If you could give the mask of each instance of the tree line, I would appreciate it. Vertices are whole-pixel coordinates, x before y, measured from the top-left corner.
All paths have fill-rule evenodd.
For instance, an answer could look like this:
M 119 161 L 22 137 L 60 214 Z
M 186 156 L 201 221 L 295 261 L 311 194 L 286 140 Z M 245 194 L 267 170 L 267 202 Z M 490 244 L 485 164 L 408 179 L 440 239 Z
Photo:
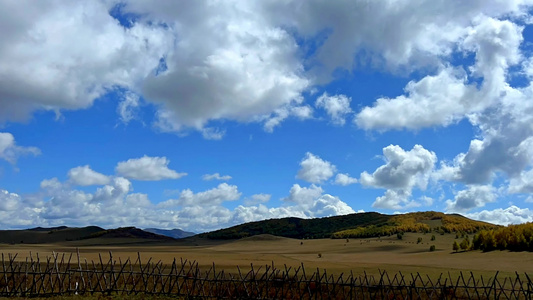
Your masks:
M 510 225 L 506 227 L 501 227 L 489 230 L 482 230 L 475 235 L 472 242 L 472 248 L 476 250 L 488 251 L 497 250 L 526 251 L 533 251 L 533 223 L 523 223 L 525 224 L 514 225 Z

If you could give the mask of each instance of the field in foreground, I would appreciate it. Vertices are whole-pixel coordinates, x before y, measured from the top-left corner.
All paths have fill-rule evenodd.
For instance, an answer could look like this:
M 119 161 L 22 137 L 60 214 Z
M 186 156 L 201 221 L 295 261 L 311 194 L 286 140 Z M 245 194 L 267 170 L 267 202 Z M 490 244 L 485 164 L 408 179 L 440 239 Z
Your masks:
M 278 267 L 289 266 L 297 267 L 303 263 L 306 269 L 324 269 L 333 274 L 347 273 L 351 271 L 355 274 L 363 273 L 378 274 L 378 270 L 385 270 L 389 272 L 418 273 L 434 276 L 444 273 L 472 272 L 485 276 L 491 276 L 498 270 L 503 276 L 533 271 L 533 254 L 529 252 L 494 251 L 485 253 L 477 251 L 452 253 L 451 246 L 455 238 L 455 234 L 436 235 L 436 239 L 431 241 L 431 234 L 413 233 L 406 233 L 401 241 L 396 236 L 364 239 L 330 239 L 300 240 L 263 235 L 232 241 L 214 241 L 197 238 L 191 238 L 174 242 L 163 242 L 159 241 L 138 243 L 135 239 L 122 239 L 120 245 L 114 240 L 99 239 L 91 241 L 90 245 L 83 241 L 70 242 L 58 244 L 20 245 L 0 245 L 0 253 L 5 255 L 17 253 L 17 259 L 24 261 L 31 253 L 34 257 L 38 253 L 41 258 L 52 255 L 53 251 L 60 254 L 65 253 L 67 257 L 79 248 L 81 260 L 99 261 L 99 253 L 108 258 L 108 251 L 112 252 L 115 259 L 124 261 L 128 258 L 135 260 L 139 251 L 144 262 L 151 258 L 154 262 L 172 263 L 173 259 L 184 259 L 197 261 L 201 267 L 210 267 L 214 263 L 219 268 L 230 272 L 236 270 L 237 266 L 246 271 L 252 263 L 255 267 L 274 264 Z M 436 251 L 429 252 L 430 245 L 436 245 Z M 422 238 L 422 243 L 417 243 L 417 238 Z

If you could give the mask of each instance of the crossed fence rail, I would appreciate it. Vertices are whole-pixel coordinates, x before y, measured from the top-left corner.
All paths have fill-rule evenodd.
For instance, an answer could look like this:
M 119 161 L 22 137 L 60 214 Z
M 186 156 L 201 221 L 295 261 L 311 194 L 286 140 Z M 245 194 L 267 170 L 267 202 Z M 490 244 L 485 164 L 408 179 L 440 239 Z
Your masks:
M 17 254 L 2 255 L 2 263 L 0 273 L 0 297 L 18 296 L 27 297 L 38 297 L 60 295 L 88 295 L 99 294 L 110 295 L 114 294 L 129 295 L 135 294 L 175 296 L 190 299 L 533 299 L 533 283 L 527 273 L 522 275 L 517 273 L 511 277 L 498 277 L 498 273 L 488 279 L 470 273 L 454 276 L 441 274 L 436 280 L 418 273 L 405 275 L 400 272 L 390 275 L 385 271 L 379 271 L 379 276 L 364 273 L 359 275 L 347 274 L 334 275 L 318 269 L 306 274 L 305 266 L 276 268 L 274 264 L 257 267 L 250 265 L 250 271 L 244 272 L 239 268 L 233 273 L 217 270 L 214 264 L 208 269 L 202 270 L 197 262 L 179 259 L 168 265 L 150 259 L 143 263 L 139 252 L 135 261 L 115 259 L 109 251 L 109 260 L 103 261 L 101 254 L 98 261 L 81 261 L 78 253 L 67 256 L 55 253 L 50 257 L 43 258 L 30 256 L 23 261 L 16 261 Z

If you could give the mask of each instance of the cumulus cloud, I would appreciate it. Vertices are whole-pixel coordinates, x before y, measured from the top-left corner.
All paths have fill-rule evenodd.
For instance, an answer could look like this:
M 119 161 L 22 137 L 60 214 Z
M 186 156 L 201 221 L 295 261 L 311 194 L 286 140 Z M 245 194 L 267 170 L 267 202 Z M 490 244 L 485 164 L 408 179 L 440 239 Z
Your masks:
M 391 189 L 409 189 L 415 186 L 415 185 L 422 189 L 426 188 L 430 176 L 436 162 L 437 158 L 435 153 L 427 150 L 420 145 L 415 145 L 411 150 L 407 151 L 403 150 L 400 146 L 394 145 L 390 145 L 382 149 L 386 164 L 381 166 L 375 170 L 373 174 L 362 172 L 360 180 L 361 184 L 368 186 Z
M 202 232 L 231 226 L 244 222 L 261 220 L 270 218 L 297 217 L 305 218 L 330 216 L 353 213 L 353 209 L 337 197 L 323 193 L 319 186 L 302 187 L 296 184 L 291 189 L 288 196 L 282 199 L 282 206 L 268 208 L 264 205 L 272 196 L 268 194 L 256 194 L 244 200 L 255 201 L 254 205 L 240 205 L 231 211 L 222 204 L 240 199 L 241 194 L 236 186 L 223 183 L 214 188 L 198 192 L 194 192 L 189 189 L 183 190 L 177 199 L 171 199 L 155 205 L 145 193 L 133 193 L 133 183 L 123 177 L 114 177 L 107 184 L 99 187 L 93 192 L 78 190 L 67 182 L 62 182 L 55 178 L 42 181 L 40 191 L 34 195 L 20 195 L 0 189 L 0 227 L 5 228 L 14 228 L 38 226 L 58 226 L 62 225 L 77 226 L 98 225 L 106 228 L 135 225 L 139 227 L 180 228 L 196 232 Z
M 269 194 L 255 194 L 250 197 L 251 198 L 246 198 L 244 202 L 245 205 L 247 206 L 256 205 L 261 203 L 265 203 L 271 200 L 271 195 Z
M 355 178 L 349 176 L 351 175 L 347 174 L 344 174 L 340 173 L 336 175 L 335 180 L 335 184 L 345 186 L 357 183 L 359 181 Z
M 206 139 L 221 139 L 225 130 L 209 126 L 211 121 L 263 122 L 266 131 L 271 131 L 290 115 L 304 120 L 312 116 L 312 110 L 302 95 L 315 85 L 330 82 L 336 70 L 354 70 L 367 63 L 389 71 L 441 70 L 407 86 L 408 96 L 379 99 L 373 107 L 363 108 L 356 123 L 365 128 L 390 129 L 394 127 L 416 128 L 437 124 L 448 124 L 485 105 L 479 101 L 499 92 L 508 67 L 519 62 L 520 27 L 509 20 L 499 19 L 528 15 L 525 2 L 492 0 L 482 3 L 420 2 L 413 11 L 413 3 L 351 2 L 327 3 L 318 1 L 257 3 L 209 2 L 150 4 L 141 1 L 38 4 L 22 1 L 0 4 L 2 28 L 9 28 L 0 39 L 0 83 L 0 122 L 25 120 L 36 110 L 56 111 L 89 108 L 95 100 L 112 90 L 126 91 L 116 109 L 120 119 L 126 123 L 135 118 L 140 96 L 156 108 L 155 124 L 160 130 L 184 133 L 191 129 L 200 131 Z M 315 103 L 332 117 L 333 123 L 343 124 L 349 111 L 349 97 L 341 95 L 329 96 L 325 94 Z M 466 70 L 449 66 L 452 55 L 458 51 L 475 54 L 476 63 Z M 483 77 L 480 97 L 467 97 L 473 89 L 463 74 Z M 304 56 L 297 40 L 313 42 L 314 51 Z M 111 14 L 118 14 L 125 18 L 135 15 L 124 28 Z M 396 107 L 400 108 L 389 121 L 382 117 Z M 418 118 L 409 118 L 416 112 Z
M 186 173 L 179 173 L 168 168 L 169 160 L 165 157 L 150 157 L 146 155 L 137 159 L 131 159 L 118 163 L 116 167 L 116 172 L 124 177 L 137 180 L 152 181 L 167 179 L 178 179 L 188 174 Z
M 5 29 L 0 39 L 0 88 L 0 122 L 26 120 L 35 110 L 51 110 L 58 113 L 63 109 L 80 109 L 90 107 L 94 100 L 105 94 L 116 86 L 138 90 L 140 81 L 157 67 L 160 59 L 170 50 L 173 43 L 173 35 L 162 26 L 135 23 L 131 28 L 125 29 L 109 14 L 109 9 L 104 2 L 36 3 L 24 1 L 0 4 L 1 27 Z
M 345 119 L 352 111 L 350 107 L 351 98 L 350 98 L 345 95 L 334 95 L 330 96 L 325 91 L 324 94 L 317 98 L 315 105 L 318 108 L 323 108 L 331 119 L 333 124 L 341 126 L 345 124 Z
M 311 218 L 350 214 L 355 212 L 350 206 L 337 197 L 328 194 L 324 194 L 322 188 L 315 185 L 304 187 L 294 183 L 289 192 L 289 196 L 281 199 L 285 205 L 278 207 L 269 208 L 262 204 L 255 206 L 239 206 L 234 210 L 232 218 L 232 223 L 241 223 L 273 218 L 293 217 L 306 218 Z
M 10 133 L 4 132 L 0 132 L 0 159 L 4 159 L 12 164 L 15 164 L 17 160 L 20 156 L 27 155 L 40 155 L 40 150 L 35 147 L 25 147 L 16 145 L 14 136 Z
M 519 47 L 522 39 L 520 27 L 509 21 L 503 21 L 487 17 L 475 19 L 476 24 L 467 31 L 460 47 L 465 51 L 476 53 L 476 63 L 469 68 L 471 77 L 483 77 L 481 88 L 478 90 L 474 84 L 467 84 L 468 74 L 461 68 L 446 67 L 436 75 L 429 75 L 417 82 L 411 80 L 405 89 L 409 96 L 399 96 L 393 99 L 383 98 L 378 99 L 373 107 L 364 107 L 355 120 L 356 124 L 362 128 L 383 130 L 404 128 L 416 129 L 438 125 L 447 125 L 463 118 L 469 113 L 478 112 L 488 107 L 498 99 L 506 87 L 505 78 L 508 67 L 519 62 Z
M 496 201 L 497 195 L 495 189 L 490 185 L 471 185 L 467 189 L 459 191 L 455 196 L 454 200 L 446 200 L 446 206 L 447 204 L 446 210 L 452 212 L 465 212 L 473 209 L 478 208 L 485 206 L 485 204 Z
M 383 196 L 377 197 L 372 206 L 372 207 L 376 208 L 396 210 L 402 210 L 410 208 L 422 206 L 420 203 L 410 199 L 411 195 L 411 190 L 399 189 L 397 190 L 387 190 Z
M 508 189 L 509 193 L 522 193 L 533 194 L 533 170 L 528 170 L 530 171 L 524 171 L 520 173 L 521 174 L 515 177 L 510 180 L 509 187 Z
M 321 159 L 320 157 L 316 156 L 309 152 L 307 152 L 305 157 L 300 163 L 301 168 L 298 172 L 296 178 L 304 180 L 311 183 L 320 183 L 331 178 L 335 174 L 337 169 L 334 165 L 327 161 Z
M 169 5 L 151 5 L 141 2 L 126 2 L 121 9 L 126 13 L 133 13 L 141 16 L 140 20 L 144 22 L 161 22 L 169 25 L 177 39 L 175 46 L 165 59 L 166 69 L 157 75 L 147 76 L 143 86 L 143 92 L 146 98 L 158 104 L 157 124 L 162 130 L 175 131 L 182 131 L 188 128 L 202 129 L 211 120 L 229 119 L 239 121 L 252 121 L 258 116 L 270 113 L 283 106 L 297 106 L 302 100 L 300 94 L 309 84 L 309 80 L 304 77 L 302 63 L 298 58 L 298 47 L 293 37 L 286 31 L 262 16 L 261 5 L 252 1 L 238 4 L 197 2 L 187 4 L 176 2 Z M 194 18 L 186 17 L 192 15 L 203 16 Z
M 226 201 L 234 201 L 240 198 L 241 194 L 238 190 L 237 186 L 233 185 L 229 185 L 226 183 L 221 183 L 217 187 L 203 192 L 195 193 L 189 189 L 183 190 L 180 194 L 179 198 L 177 199 L 168 200 L 159 204 L 160 207 L 187 206 L 198 205 L 218 205 Z
M 476 88 L 465 84 L 467 78 L 461 70 L 450 68 L 445 68 L 437 75 L 425 77 L 418 82 L 414 81 L 409 82 L 405 89 L 407 96 L 402 95 L 392 99 L 386 98 L 379 98 L 372 107 L 364 107 L 357 115 L 354 121 L 360 128 L 367 129 L 384 130 L 405 128 L 410 129 L 417 129 L 439 125 L 448 125 L 455 121 L 464 118 L 465 114 L 473 110 L 481 99 L 476 96 Z
M 11 193 L 6 190 L 4 190 L 0 189 L 0 212 L 11 211 L 16 210 L 21 200 L 19 195 L 14 193 Z
M 213 174 L 206 174 L 202 176 L 202 179 L 206 181 L 217 180 L 227 181 L 231 179 L 232 179 L 232 177 L 228 175 L 220 175 L 219 173 L 215 173 Z
M 492 210 L 485 210 L 478 212 L 465 214 L 465 216 L 472 219 L 479 220 L 495 224 L 505 225 L 514 224 L 519 224 L 529 222 L 533 222 L 533 211 L 528 208 L 520 208 L 513 205 L 507 208 L 499 208 Z
M 420 189 L 425 190 L 437 160 L 436 154 L 423 148 L 422 146 L 416 145 L 409 151 L 405 151 L 401 147 L 394 145 L 389 145 L 383 149 L 385 164 L 376 169 L 372 175 L 364 171 L 361 175 L 359 182 L 366 186 L 388 189 L 384 196 L 377 198 L 372 207 L 391 209 L 404 209 L 419 206 L 419 203 L 409 200 L 412 190 L 415 186 Z
M 71 169 L 68 173 L 69 181 L 75 185 L 83 186 L 100 185 L 104 185 L 110 183 L 110 178 L 103 174 L 97 172 L 91 169 L 89 165 L 81 166 Z

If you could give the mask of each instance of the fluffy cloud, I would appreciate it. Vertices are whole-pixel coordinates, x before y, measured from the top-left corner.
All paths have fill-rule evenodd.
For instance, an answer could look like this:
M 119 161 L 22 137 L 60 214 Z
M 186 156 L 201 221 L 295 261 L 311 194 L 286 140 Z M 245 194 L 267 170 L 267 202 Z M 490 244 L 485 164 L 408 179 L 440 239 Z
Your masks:
M 212 174 L 206 174 L 202 176 L 202 179 L 208 181 L 214 180 L 218 180 L 227 181 L 231 179 L 232 177 L 228 175 L 222 175 L 222 177 L 219 173 L 216 173 Z
M 17 146 L 15 140 L 14 136 L 10 133 L 4 132 L 0 132 L 0 159 L 3 159 L 13 164 L 15 164 L 17 160 L 20 156 L 29 154 L 34 155 L 40 155 L 40 150 L 35 147 L 27 147 Z M 1 107 L 1 101 L 0 104 Z
M 477 208 L 483 207 L 486 203 L 495 202 L 497 197 L 495 189 L 489 185 L 471 185 L 467 189 L 459 191 L 455 196 L 454 201 L 450 200 L 446 201 L 447 208 L 446 209 L 447 211 L 456 212 L 465 212 Z
M 411 129 L 416 129 L 438 125 L 447 125 L 457 120 L 464 118 L 464 114 L 474 109 L 480 100 L 476 95 L 476 88 L 465 84 L 467 79 L 463 71 L 451 68 L 446 68 L 436 75 L 432 76 L 427 76 L 417 82 L 413 81 L 409 82 L 405 89 L 409 96 L 399 96 L 393 99 L 385 98 L 378 99 L 373 107 L 365 107 L 358 113 L 354 121 L 360 128 L 382 130 L 406 128 Z
M 372 205 L 372 207 L 377 208 L 396 210 L 402 210 L 410 208 L 417 207 L 421 206 L 421 204 L 413 200 L 410 200 L 411 194 L 411 190 L 398 189 L 400 190 L 387 190 L 383 196 L 377 197 L 375 201 Z
M 15 210 L 18 206 L 21 200 L 19 195 L 14 193 L 9 193 L 8 191 L 0 189 L 0 211 L 11 211 Z
M 524 193 L 533 194 L 533 170 L 528 170 L 530 171 L 524 171 L 520 173 L 521 174 L 511 179 L 509 185 L 509 190 L 508 188 L 509 193 Z
M 394 145 L 389 145 L 383 149 L 384 158 L 386 163 L 375 170 L 373 174 L 365 172 L 361 173 L 360 183 L 366 186 L 388 189 L 384 196 L 377 198 L 372 207 L 390 209 L 404 209 L 421 205 L 419 203 L 409 200 L 411 194 L 411 190 L 416 186 L 421 189 L 425 190 L 437 159 L 436 154 L 425 149 L 419 145 L 415 145 L 411 151 L 405 151 L 401 147 Z
M 251 198 L 246 198 L 244 202 L 245 205 L 247 206 L 256 205 L 261 203 L 265 203 L 271 200 L 271 195 L 269 194 L 255 194 L 250 197 Z
M 507 225 L 512 224 L 519 224 L 529 222 L 533 222 L 533 211 L 528 208 L 520 208 L 514 205 L 507 208 L 498 208 L 490 211 L 484 210 L 480 212 L 464 214 L 469 218 L 483 221 L 495 224 Z
M 116 86 L 137 89 L 140 81 L 157 67 L 160 59 L 170 50 L 173 43 L 173 36 L 162 26 L 135 23 L 131 28 L 125 29 L 109 14 L 109 7 L 101 1 L 83 3 L 79 2 L 64 3 L 56 2 L 35 4 L 26 0 L 0 4 L 0 24 L 3 33 L 0 38 L 0 108 L 0 122 L 26 120 L 34 110 L 51 110 L 57 113 L 63 109 L 80 109 L 90 107 L 94 100 L 103 95 Z
M 330 117 L 333 123 L 337 125 L 344 125 L 346 116 L 350 114 L 352 111 L 350 107 L 351 98 L 344 95 L 337 95 L 329 96 L 326 92 L 318 98 L 315 103 L 316 107 L 324 109 Z
M 286 31 L 263 16 L 259 3 L 249 2 L 236 4 L 197 2 L 185 4 L 177 2 L 166 5 L 149 5 L 140 1 L 125 2 L 121 8 L 123 12 L 141 15 L 140 22 L 160 22 L 169 25 L 177 39 L 175 46 L 165 59 L 166 69 L 158 74 L 147 77 L 142 88 L 146 98 L 158 104 L 157 124 L 162 130 L 175 131 L 182 131 L 188 128 L 202 129 L 210 120 L 227 119 L 241 121 L 251 121 L 262 115 L 271 113 L 280 107 L 297 105 L 303 100 L 299 94 L 310 84 L 304 76 L 302 63 L 298 58 L 298 47 L 293 37 Z M 203 17 L 190 18 L 191 15 Z
M 221 183 L 217 187 L 203 192 L 195 193 L 192 190 L 188 189 L 182 191 L 178 199 L 168 200 L 159 204 L 160 207 L 189 206 L 196 205 L 218 205 L 226 201 L 232 201 L 240 199 L 241 194 L 238 190 L 237 186 L 233 185 L 229 185 L 225 183 Z
M 518 63 L 520 58 L 519 47 L 522 39 L 520 27 L 509 21 L 501 21 L 486 17 L 475 19 L 477 24 L 465 32 L 466 35 L 460 46 L 464 51 L 476 53 L 476 63 L 469 68 L 471 77 L 482 77 L 483 81 L 479 91 L 474 84 L 466 84 L 469 78 L 463 69 L 446 67 L 436 75 L 423 77 L 419 82 L 412 81 L 406 86 L 407 97 L 403 95 L 393 99 L 382 98 L 378 99 L 373 107 L 365 107 L 357 116 L 355 120 L 357 125 L 366 129 L 377 129 L 382 130 L 403 128 L 416 129 L 438 125 L 446 125 L 463 118 L 469 113 L 481 111 L 495 102 L 506 87 L 505 78 L 508 67 Z
M 209 125 L 212 120 L 258 121 L 264 123 L 265 130 L 271 131 L 290 115 L 304 120 L 312 115 L 311 107 L 305 104 L 303 95 L 312 85 L 330 82 L 336 69 L 355 70 L 366 62 L 389 70 L 410 72 L 419 69 L 440 71 L 407 86 L 408 96 L 378 100 L 375 106 L 364 108 L 357 119 L 360 126 L 366 128 L 390 129 L 394 127 L 416 128 L 453 122 L 467 112 L 479 109 L 480 99 L 488 99 L 500 91 L 508 66 L 518 63 L 521 28 L 505 18 L 512 17 L 518 19 L 526 15 L 528 8 L 523 1 L 490 1 L 461 3 L 423 1 L 416 3 L 417 9 L 412 9 L 413 3 L 353 2 L 326 3 L 321 1 L 260 3 L 254 2 L 208 2 L 152 4 L 134 0 L 63 4 L 58 2 L 36 5 L 27 1 L 0 4 L 0 27 L 8 28 L 0 38 L 0 107 L 0 122 L 25 120 L 36 110 L 84 109 L 92 105 L 93 101 L 117 87 L 126 91 L 116 110 L 125 124 L 134 118 L 139 96 L 156 106 L 156 126 L 162 130 L 184 132 L 192 128 L 211 139 L 221 139 L 225 130 Z M 323 95 L 316 103 L 331 115 L 334 123 L 341 124 L 350 110 L 348 97 Z M 477 63 L 463 72 L 458 68 L 448 67 L 450 58 L 457 50 L 475 54 Z M 468 97 L 474 88 L 466 83 L 464 73 L 484 78 L 479 97 Z M 127 19 L 132 15 L 137 16 L 124 27 L 112 16 L 117 14 Z M 314 51 L 303 57 L 304 43 L 312 43 Z M 384 118 L 390 110 L 400 107 L 390 119 Z M 296 39 L 305 41 L 301 48 Z
M 359 181 L 355 178 L 353 178 L 348 175 L 350 174 L 344 174 L 340 173 L 336 175 L 335 180 L 335 184 L 345 186 L 357 183 Z
M 75 226 L 97 225 L 106 228 L 133 225 L 141 227 L 178 228 L 196 232 L 202 232 L 231 226 L 244 222 L 261 220 L 270 218 L 297 217 L 305 218 L 330 216 L 353 213 L 353 209 L 338 198 L 324 193 L 319 186 L 302 187 L 296 184 L 291 189 L 288 197 L 282 199 L 283 206 L 268 208 L 263 204 L 269 200 L 272 195 L 264 194 L 252 195 L 249 199 L 255 201 L 256 206 L 237 206 L 233 211 L 223 206 L 224 202 L 239 200 L 241 195 L 236 186 L 223 183 L 212 189 L 195 193 L 188 189 L 182 191 L 177 199 L 173 199 L 154 205 L 147 195 L 140 193 L 132 193 L 133 185 L 127 178 L 115 177 L 107 184 L 97 188 L 94 192 L 81 191 L 74 188 L 67 182 L 61 182 L 56 178 L 41 181 L 41 190 L 36 194 L 23 196 L 0 189 L 0 227 L 5 228 L 14 228 L 40 226 L 58 226 L 62 225 Z
M 329 162 L 321 159 L 320 157 L 316 156 L 309 152 L 307 152 L 305 157 L 300 163 L 301 168 L 298 172 L 296 178 L 301 179 L 307 181 L 311 183 L 320 183 L 331 178 L 335 174 L 336 170 L 335 166 Z
M 306 218 L 321 217 L 350 214 L 355 212 L 351 207 L 337 197 L 328 194 L 324 194 L 322 188 L 314 185 L 307 187 L 302 187 L 298 184 L 294 184 L 289 192 L 289 196 L 282 199 L 285 205 L 278 207 L 269 208 L 262 204 L 255 206 L 239 206 L 234 210 L 232 218 L 232 223 L 241 223 L 273 218 L 293 217 Z
M 361 184 L 368 186 L 391 189 L 409 189 L 415 186 L 415 185 L 422 189 L 425 189 L 432 171 L 437 160 L 436 154 L 423 148 L 421 145 L 415 145 L 409 152 L 396 145 L 390 145 L 382 149 L 386 164 L 381 166 L 375 170 L 373 174 L 362 172 L 360 180 Z
M 168 168 L 169 160 L 165 157 L 149 157 L 145 155 L 141 158 L 135 159 L 131 159 L 118 163 L 116 167 L 116 172 L 121 175 L 128 178 L 137 180 L 154 181 L 166 179 L 177 179 L 187 175 L 187 173 L 179 173 Z
M 104 185 L 110 183 L 110 178 L 103 174 L 97 172 L 91 169 L 89 165 L 81 166 L 69 170 L 68 174 L 69 180 L 73 184 L 81 186 L 100 185 Z

